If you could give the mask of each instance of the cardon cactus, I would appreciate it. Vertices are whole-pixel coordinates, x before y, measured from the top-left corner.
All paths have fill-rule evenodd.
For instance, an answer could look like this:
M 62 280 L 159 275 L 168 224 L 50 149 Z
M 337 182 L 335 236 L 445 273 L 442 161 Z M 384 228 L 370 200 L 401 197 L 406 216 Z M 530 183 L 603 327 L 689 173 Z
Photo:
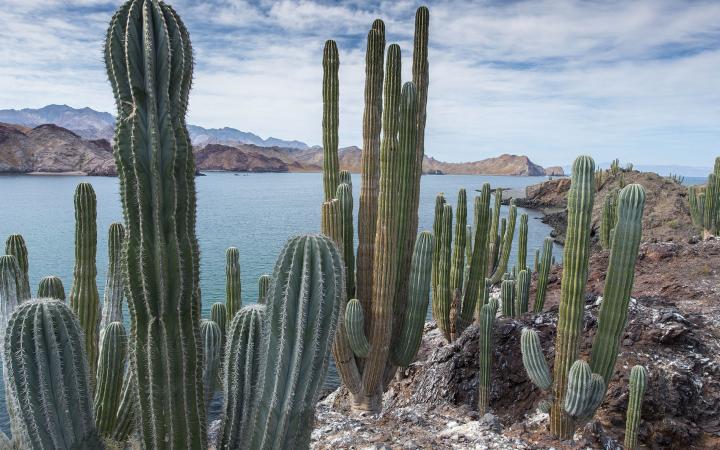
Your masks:
M 548 237 L 544 240 L 542 255 L 539 265 L 537 274 L 537 280 L 536 295 L 533 310 L 534 312 L 538 313 L 543 310 L 547 287 L 549 273 L 552 261 L 552 256 L 553 242 L 552 238 Z
M 489 248 L 488 255 L 488 275 L 492 275 L 496 268 L 499 249 L 502 238 L 502 234 L 499 235 L 500 214 L 502 201 L 502 188 L 496 188 L 494 195 L 494 204 L 492 212 L 488 248 Z
M 227 315 L 227 310 L 225 304 L 217 302 L 219 303 L 214 303 L 211 307 L 210 316 L 210 320 L 214 321 L 219 327 L 223 338 L 224 339 L 226 333 Z M 202 328 L 202 322 L 201 325 Z
M 171 7 L 158 0 L 129 0 L 117 10 L 108 29 L 105 48 L 105 62 L 117 107 L 114 152 L 119 178 L 126 230 L 126 265 L 128 302 L 133 326 L 131 335 L 132 365 L 137 381 L 137 420 L 142 446 L 153 449 L 206 447 L 204 398 L 202 386 L 202 360 L 200 332 L 199 248 L 195 234 L 196 210 L 195 167 L 191 144 L 185 123 L 193 64 L 189 35 L 182 21 Z
M 97 369 L 100 310 L 99 294 L 96 282 L 97 269 L 96 264 L 97 240 L 96 210 L 97 206 L 96 196 L 93 187 L 88 183 L 80 183 L 77 187 L 75 193 L 75 263 L 73 281 L 69 297 L 69 304 L 79 321 L 85 337 L 85 347 L 90 372 L 91 382 L 94 386 L 94 380 Z
M 338 187 L 336 196 L 339 201 L 340 211 L 340 216 L 343 239 L 343 258 L 346 268 L 346 280 L 347 298 L 351 298 L 355 296 L 355 256 L 353 216 L 353 205 L 352 186 L 346 183 L 341 183 Z
M 450 274 L 450 294 L 453 299 L 460 297 L 463 285 L 463 280 L 465 264 L 465 258 L 467 215 L 467 195 L 465 189 L 459 189 L 455 213 L 455 230 L 454 235 Z
M 478 376 L 479 380 L 478 411 L 481 415 L 486 412 L 489 405 L 492 359 L 492 340 L 493 326 L 496 314 L 496 304 L 486 304 L 481 307 L 479 317 L 479 342 L 478 346 L 479 358 L 479 365 Z
M 606 195 L 603 205 L 600 230 L 600 243 L 603 249 L 609 249 L 611 245 L 611 232 L 614 228 L 617 221 L 617 194 L 613 192 Z
M 718 192 L 718 175 L 714 173 L 709 173 L 707 183 L 704 194 L 703 221 L 703 226 L 706 233 L 713 235 L 717 234 L 716 228 L 718 211 L 720 208 L 720 192 Z
M 524 212 L 520 217 L 520 222 L 518 232 L 518 258 L 517 267 L 519 271 L 524 270 L 528 268 L 527 263 L 528 222 L 528 215 Z
M 450 317 L 452 301 L 452 295 L 450 291 L 451 252 L 452 232 L 452 217 L 453 213 L 451 205 L 445 204 L 443 210 L 443 217 L 439 239 L 441 241 L 437 272 L 438 274 L 437 285 L 433 288 L 438 292 L 434 295 L 433 306 L 433 315 L 437 323 L 438 328 L 442 331 L 448 341 L 451 341 L 451 327 L 454 328 L 451 322 Z
M 37 294 L 39 298 L 53 298 L 58 300 L 65 301 L 66 297 L 64 286 L 61 279 L 56 276 L 47 276 L 42 278 L 39 284 Z
M 521 349 L 523 364 L 531 381 L 542 390 L 548 390 L 552 385 L 552 376 L 541 347 L 539 338 L 535 330 L 528 328 L 523 328 L 521 336 Z
M 128 351 L 128 344 L 125 328 L 121 322 L 115 321 L 106 325 L 101 334 L 100 345 L 94 402 L 95 421 L 98 432 L 104 437 L 112 438 L 116 423 L 117 413 L 122 397 L 123 382 Z
M 501 250 L 497 266 L 491 278 L 492 284 L 498 284 L 507 270 L 514 236 L 516 219 L 517 215 L 517 210 L 513 200 L 511 200 L 507 220 L 507 227 L 504 233 L 504 238 L 501 244 Z
M 125 235 L 125 230 L 123 225 L 119 223 L 112 223 L 109 229 L 108 236 L 108 254 L 109 260 L 104 294 L 104 298 L 100 328 L 103 329 L 111 322 L 123 322 L 123 312 L 122 305 L 125 293 L 125 288 L 124 275 L 122 267 L 122 251 Z
M 568 384 L 564 404 L 564 408 L 567 414 L 577 419 L 581 419 L 593 414 L 602 401 L 605 393 L 605 384 L 603 378 L 598 374 L 593 374 L 588 363 L 581 359 L 574 362 L 568 374 Z
M 352 188 L 352 179 L 350 171 L 346 170 L 340 170 L 339 173 L 339 184 L 346 184 Z
M 369 350 L 369 344 L 364 331 L 364 314 L 360 302 L 356 299 L 352 299 L 346 304 L 345 317 L 345 327 L 347 331 L 347 337 L 350 347 L 355 355 L 361 358 L 367 357 Z
M 224 449 L 241 448 L 248 443 L 243 439 L 250 433 L 252 422 L 251 410 L 255 399 L 254 390 L 257 383 L 260 366 L 264 318 L 266 305 L 249 305 L 239 311 L 230 323 L 227 335 L 223 366 L 223 413 L 220 431 L 219 448 Z
M 206 407 L 210 402 L 215 392 L 218 379 L 218 372 L 220 368 L 223 346 L 222 331 L 219 325 L 215 321 L 211 320 L 203 319 L 200 324 L 200 331 L 202 339 L 203 370 L 202 379 L 205 392 Z
M 631 369 L 629 384 L 629 397 L 627 411 L 624 445 L 625 449 L 633 449 L 637 447 L 637 436 L 641 415 L 642 403 L 647 383 L 647 371 L 643 366 L 637 365 Z
M 530 284 L 530 275 L 527 269 L 519 271 L 517 276 L 516 283 L 515 303 L 514 312 L 517 317 L 527 312 L 528 310 L 528 304 Z
M 259 277 L 258 282 L 258 302 L 256 303 L 263 304 L 266 302 L 266 298 L 269 290 L 271 279 L 270 275 L 264 274 Z
M 323 55 L 323 88 L 322 92 L 323 100 L 323 119 L 322 123 L 323 137 L 323 184 L 325 196 L 325 201 L 330 201 L 335 197 L 339 181 L 338 138 L 339 116 L 339 80 L 338 76 L 339 64 L 339 57 L 336 42 L 329 39 L 325 44 Z
M 437 319 L 435 311 L 436 303 L 439 302 L 438 291 L 437 287 L 440 275 L 440 263 L 442 242 L 442 232 L 444 216 L 444 209 L 446 202 L 443 192 L 436 195 L 433 226 L 433 234 L 435 238 L 435 246 L 433 254 L 431 279 L 432 293 L 433 317 Z
M 67 305 L 59 300 L 42 299 L 27 301 L 21 304 L 11 316 L 5 334 L 4 356 L 7 373 L 7 386 L 9 404 L 15 415 L 12 426 L 14 438 L 21 442 L 23 448 L 44 449 L 66 449 L 95 450 L 103 447 L 95 425 L 87 360 L 85 356 L 83 333 L 73 313 Z
M 356 296 L 364 313 L 364 326 L 370 350 L 364 362 L 352 352 L 348 340 L 343 310 L 333 351 L 339 374 L 354 397 L 356 409 L 379 410 L 382 394 L 397 369 L 390 349 L 398 347 L 403 331 L 411 293 L 410 280 L 413 242 L 416 238 L 418 222 L 419 185 L 424 146 L 425 109 L 427 98 L 428 69 L 427 60 L 428 10 L 422 6 L 417 12 L 413 59 L 413 83 L 401 84 L 400 49 L 396 44 L 388 47 L 386 72 L 381 69 L 384 40 L 384 24 L 376 20 L 368 37 L 366 93 L 363 137 L 364 143 L 359 225 L 359 243 L 356 275 Z M 332 228 L 332 220 L 323 220 L 321 231 L 343 247 L 344 238 Z M 334 97 L 324 94 L 324 111 L 336 108 Z M 324 181 L 335 177 L 333 166 L 324 166 Z M 327 194 L 322 216 L 331 219 L 327 205 Z M 330 158 L 337 158 L 336 152 L 325 146 Z M 324 58 L 325 73 L 329 75 L 328 58 Z M 324 81 L 324 92 L 328 88 L 327 76 Z
M 135 425 L 135 407 L 137 400 L 137 388 L 134 373 L 128 364 L 125 369 L 119 403 L 115 419 L 115 425 L 110 440 L 122 443 L 127 441 L 130 434 L 134 429 Z
M 231 322 L 235 314 L 242 308 L 242 290 L 240 266 L 239 251 L 236 247 L 231 247 L 226 250 L 226 299 L 227 325 Z
M 488 232 L 490 221 L 489 203 L 490 199 L 490 183 L 484 183 L 481 189 L 481 194 L 474 199 L 474 221 L 475 233 L 472 243 L 473 247 L 468 262 L 469 267 L 464 291 L 462 297 L 459 328 L 460 333 L 472 323 L 476 311 L 485 303 L 482 298 L 478 301 L 479 294 L 484 294 L 487 286 L 485 277 L 488 261 L 487 254 Z
M 14 256 L 16 258 L 17 264 L 20 270 L 19 274 L 20 278 L 19 295 L 19 301 L 23 301 L 29 299 L 32 295 L 31 293 L 29 279 L 29 264 L 28 253 L 25 241 L 22 235 L 18 234 L 15 234 L 8 237 L 6 241 L 5 254 Z
M 502 315 L 506 317 L 515 317 L 515 281 L 511 279 L 507 279 L 502 281 L 501 286 L 501 295 Z

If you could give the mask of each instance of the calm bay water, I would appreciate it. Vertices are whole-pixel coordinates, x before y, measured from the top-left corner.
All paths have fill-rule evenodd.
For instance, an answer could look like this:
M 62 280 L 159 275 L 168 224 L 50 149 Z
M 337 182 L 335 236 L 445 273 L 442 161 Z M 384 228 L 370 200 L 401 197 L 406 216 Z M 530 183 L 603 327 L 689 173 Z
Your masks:
M 272 272 L 277 255 L 287 238 L 295 234 L 318 231 L 320 226 L 319 210 L 322 199 L 322 174 L 253 174 L 209 173 L 204 177 L 198 177 L 197 234 L 201 251 L 201 280 L 203 315 L 208 317 L 211 304 L 225 301 L 225 249 L 230 246 L 239 247 L 241 256 L 243 304 L 255 303 L 257 298 L 257 280 L 260 275 Z M 3 242 L 9 234 L 20 233 L 25 237 L 29 253 L 31 286 L 34 293 L 41 278 L 47 275 L 56 275 L 61 278 L 69 294 L 74 261 L 74 221 L 73 196 L 76 184 L 89 181 L 94 186 L 98 201 L 98 252 L 97 256 L 98 282 L 101 299 L 103 294 L 107 264 L 107 231 L 110 223 L 122 220 L 118 182 L 117 178 L 60 176 L 0 176 L 0 238 Z M 454 206 L 458 189 L 465 187 L 468 191 L 468 205 L 472 206 L 475 193 L 487 181 L 494 187 L 518 189 L 542 181 L 545 177 L 457 176 L 446 175 L 422 177 L 419 217 L 419 230 L 432 230 L 435 197 L 438 192 L 444 192 L 449 202 Z M 532 265 L 535 251 L 550 232 L 550 228 L 538 220 L 542 216 L 533 210 L 521 211 L 529 214 L 528 261 Z M 0 392 L 0 428 L 7 432 L 8 426 L 3 392 Z M 353 174 L 353 186 L 357 221 L 360 178 Z M 339 380 L 332 366 L 325 386 L 336 386 Z M 517 243 L 512 248 L 510 267 L 516 259 Z M 217 398 L 210 410 L 215 415 L 219 406 Z M 562 252 L 556 248 L 554 254 L 559 262 Z M 472 224 L 472 212 L 468 211 L 468 220 Z M 503 216 L 508 212 L 503 206 Z

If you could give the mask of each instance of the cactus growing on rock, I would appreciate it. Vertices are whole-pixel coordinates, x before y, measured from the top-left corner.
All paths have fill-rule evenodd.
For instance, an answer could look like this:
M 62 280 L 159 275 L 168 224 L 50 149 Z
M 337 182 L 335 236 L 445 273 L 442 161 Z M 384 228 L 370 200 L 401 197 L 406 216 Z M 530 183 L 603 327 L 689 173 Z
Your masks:
M 507 279 L 502 281 L 501 286 L 501 295 L 502 315 L 506 317 L 515 317 L 515 281 L 511 279 Z
M 516 281 L 515 306 L 514 308 L 515 316 L 518 317 L 528 311 L 528 307 L 530 283 L 530 275 L 528 269 L 519 270 Z
M 113 321 L 105 326 L 102 331 L 100 340 L 98 366 L 94 401 L 95 421 L 98 432 L 102 437 L 112 438 L 116 423 L 117 414 L 122 398 L 123 379 L 126 374 L 125 368 L 128 351 L 128 344 L 125 328 L 121 322 Z
M 266 303 L 266 298 L 269 290 L 271 279 L 270 275 L 264 274 L 259 277 L 258 282 L 258 302 L 256 303 L 262 304 Z
M 552 264 L 552 256 L 553 242 L 552 238 L 548 237 L 544 241 L 542 254 L 542 258 L 539 263 L 537 279 L 536 295 L 534 304 L 533 311 L 537 313 L 543 310 L 550 268 Z
M 637 447 L 637 434 L 641 416 L 642 402 L 647 383 L 647 372 L 644 366 L 636 365 L 631 370 L 629 382 L 629 395 L 626 422 L 626 428 L 624 442 L 625 449 L 633 449 Z
M 18 294 L 20 302 L 28 299 L 32 296 L 29 281 L 29 264 L 27 247 L 23 236 L 19 234 L 13 234 L 8 237 L 6 241 L 5 254 L 15 256 L 19 270 L 20 282 Z
M 83 333 L 71 309 L 59 300 L 40 299 L 27 301 L 21 304 L 10 318 L 5 334 L 4 356 L 8 382 L 6 386 L 10 407 L 14 412 L 12 427 L 14 438 L 19 440 L 24 448 L 45 449 L 70 448 L 84 450 L 94 450 L 103 447 L 95 426 L 87 361 L 85 357 Z M 35 351 L 23 351 L 28 345 L 33 347 Z
M 109 229 L 108 236 L 108 254 L 109 260 L 107 272 L 100 328 L 102 331 L 110 322 L 123 322 L 123 314 L 122 305 L 125 293 L 125 281 L 122 265 L 122 251 L 125 235 L 125 230 L 123 225 L 119 223 L 112 223 Z
M 231 247 L 226 250 L 226 305 L 227 319 L 226 324 L 230 323 L 236 313 L 242 308 L 242 289 L 239 254 L 239 250 L 235 247 Z
M 65 301 L 66 297 L 64 286 L 61 279 L 56 276 L 47 276 L 42 278 L 39 284 L 37 294 L 38 298 L 53 298 L 58 300 Z
M 484 304 L 480 309 L 479 320 L 478 324 L 479 328 L 479 342 L 478 346 L 479 350 L 479 369 L 478 376 L 479 380 L 478 403 L 478 411 L 481 415 L 485 413 L 489 405 L 491 376 L 492 358 L 492 335 L 497 306 L 494 302 L 493 304 Z
M 97 369 L 100 311 L 99 294 L 96 282 L 97 269 L 96 264 L 97 240 L 97 230 L 96 217 L 97 201 L 93 187 L 88 183 L 79 183 L 76 189 L 74 201 L 75 205 L 75 263 L 73 281 L 69 297 L 69 304 L 79 321 L 85 338 L 85 346 L 90 372 L 91 382 L 93 386 Z

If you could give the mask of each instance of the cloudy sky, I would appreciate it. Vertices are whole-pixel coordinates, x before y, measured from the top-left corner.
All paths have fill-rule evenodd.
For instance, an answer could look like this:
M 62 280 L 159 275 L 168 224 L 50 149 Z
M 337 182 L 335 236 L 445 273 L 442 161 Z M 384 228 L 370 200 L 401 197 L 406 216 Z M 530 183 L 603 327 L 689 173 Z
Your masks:
M 637 163 L 709 166 L 720 151 L 720 2 L 716 0 L 611 0 L 453 1 L 427 1 L 431 14 L 430 82 L 426 152 L 440 159 L 454 161 L 476 160 L 504 153 L 526 154 L 543 165 L 566 164 L 578 153 L 591 153 L 600 163 L 616 157 Z M 389 42 L 398 42 L 404 50 L 404 76 L 409 77 L 415 1 L 352 0 L 340 2 L 301 0 L 261 1 L 223 0 L 177 0 L 172 2 L 190 30 L 197 61 L 188 122 L 207 127 L 229 126 L 259 134 L 320 144 L 321 137 L 321 59 L 324 40 L 337 39 L 341 54 L 341 145 L 361 144 L 361 127 L 365 37 L 373 18 L 385 19 Z M 0 108 L 40 107 L 51 102 L 112 112 L 114 108 L 100 53 L 107 21 L 120 2 L 113 0 L 3 0 L 0 18 Z

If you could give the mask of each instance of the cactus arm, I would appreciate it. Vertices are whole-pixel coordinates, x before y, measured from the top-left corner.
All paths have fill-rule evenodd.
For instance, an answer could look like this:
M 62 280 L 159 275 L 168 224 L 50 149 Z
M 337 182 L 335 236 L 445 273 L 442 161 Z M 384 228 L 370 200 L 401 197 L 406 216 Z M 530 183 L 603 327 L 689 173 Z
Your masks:
M 227 326 L 227 310 L 225 304 L 218 302 L 211 306 L 210 316 L 210 320 L 214 322 L 219 326 L 223 340 L 226 334 Z
M 485 291 L 485 275 L 487 271 L 486 267 L 488 260 L 487 254 L 488 236 L 488 229 L 490 221 L 489 203 L 490 199 L 490 183 L 483 183 L 480 196 L 475 197 L 474 204 L 474 212 L 475 234 L 472 252 L 468 262 L 469 266 L 465 289 L 463 294 L 459 328 L 461 332 L 472 323 L 476 309 L 484 304 L 484 299 L 478 306 L 478 295 Z
M 338 77 L 339 63 L 339 57 L 336 42 L 328 39 L 325 44 L 323 55 L 323 119 L 322 123 L 323 135 L 323 182 L 325 197 L 325 201 L 330 201 L 335 197 L 339 181 L 338 138 L 339 116 L 339 81 Z
M 122 267 L 122 247 L 124 242 L 125 232 L 124 226 L 119 223 L 112 223 L 109 229 L 108 236 L 108 254 L 109 260 L 107 272 L 100 326 L 101 331 L 109 324 L 113 322 L 123 322 L 123 315 L 122 304 L 125 293 L 124 273 Z
M 496 270 L 491 278 L 492 284 L 496 284 L 501 281 L 503 276 L 507 270 L 515 230 L 515 226 L 517 214 L 517 209 L 512 199 L 511 201 L 507 221 L 507 227 L 504 233 L 504 238 L 502 241 L 500 258 Z
M 27 247 L 23 236 L 15 233 L 7 238 L 6 243 L 5 254 L 15 256 L 19 269 L 20 284 L 18 294 L 21 302 L 30 298 L 32 294 L 31 293 L 29 281 L 29 263 Z
M 520 221 L 518 233 L 518 261 L 517 265 L 519 272 L 528 268 L 527 263 L 527 250 L 528 228 L 528 215 L 524 213 L 520 215 Z
M 465 188 L 459 190 L 455 213 L 455 227 L 451 267 L 450 278 L 450 285 L 451 295 L 454 296 L 456 291 L 462 291 L 464 269 L 465 261 L 464 261 L 466 241 L 466 234 L 465 229 L 467 225 L 467 197 Z
M 437 293 L 433 301 L 438 301 L 433 306 L 438 327 L 443 333 L 448 341 L 451 341 L 450 330 L 451 330 L 450 315 L 450 311 L 452 300 L 449 284 L 450 284 L 451 249 L 452 229 L 452 209 L 451 205 L 445 204 L 443 210 L 443 218 L 440 238 L 441 242 L 440 251 L 440 256 L 438 266 L 438 276 Z
M 123 382 L 118 406 L 115 417 L 115 423 L 111 439 L 117 442 L 126 442 L 128 438 L 135 428 L 135 409 L 137 393 L 136 383 L 133 372 L 129 364 L 124 371 Z
M 605 285 L 603 301 L 598 318 L 598 330 L 593 343 L 590 361 L 593 373 L 599 373 L 608 384 L 613 373 L 621 338 L 627 322 L 630 297 L 633 284 L 635 267 L 642 231 L 642 221 L 645 199 L 645 190 L 639 184 L 630 184 L 621 190 L 619 196 L 618 219 L 613 238 Z
M 46 276 L 40 280 L 37 293 L 39 298 L 53 298 L 58 300 L 65 301 L 66 297 L 65 290 L 61 279 L 56 276 Z
M 219 368 L 222 355 L 222 331 L 219 325 L 215 321 L 211 320 L 203 319 L 200 325 L 200 331 L 202 339 L 203 351 L 203 374 L 202 374 L 206 407 L 211 401 L 216 389 Z
M 421 344 L 424 324 L 429 300 L 430 288 L 431 263 L 434 249 L 434 236 L 428 232 L 420 232 L 415 243 L 411 267 L 408 302 L 405 312 L 405 316 L 402 327 L 402 331 L 396 345 L 392 348 L 392 360 L 395 365 L 401 367 L 406 367 L 412 362 Z
M 508 317 L 515 317 L 515 309 L 514 305 L 515 301 L 515 281 L 510 279 L 502 280 L 501 287 L 501 296 L 502 312 L 503 316 Z
M 123 384 L 123 378 L 127 355 L 127 337 L 125 328 L 121 322 L 114 321 L 106 325 L 101 333 L 96 387 L 94 401 L 95 421 L 98 432 L 105 437 L 111 437 L 114 429 L 117 411 L 120 404 Z
M 355 295 L 355 257 L 353 216 L 353 207 L 352 186 L 346 183 L 341 183 L 337 189 L 336 197 L 339 201 L 340 205 L 340 216 L 342 231 L 342 236 L 343 248 L 342 246 L 343 258 L 346 269 L 346 280 L 347 298 L 353 298 Z
M 235 247 L 231 247 L 226 250 L 226 301 L 227 319 L 226 324 L 230 323 L 236 314 L 242 307 L 242 294 L 241 271 L 239 256 L 239 250 Z
M 494 195 L 494 204 L 492 213 L 489 239 L 488 246 L 489 250 L 488 255 L 489 260 L 488 263 L 488 275 L 491 275 L 495 271 L 500 243 L 499 242 L 501 236 L 498 235 L 499 230 L 500 214 L 502 199 L 502 188 L 496 188 Z
M 528 328 L 523 328 L 521 336 L 521 346 L 522 360 L 527 374 L 531 381 L 539 388 L 544 391 L 549 389 L 552 385 L 552 376 L 546 360 L 543 354 L 539 338 L 535 330 Z
M 539 267 L 537 282 L 536 295 L 533 309 L 537 314 L 543 310 L 547 287 L 549 272 L 550 271 L 553 245 L 553 239 L 548 237 L 544 241 L 542 257 Z
M 440 274 L 440 260 L 442 248 L 442 235 L 444 207 L 446 202 L 444 194 L 440 193 L 436 195 L 433 228 L 433 234 L 435 238 L 435 248 L 433 254 L 431 279 L 432 295 L 432 316 L 437 322 L 438 318 L 436 311 L 437 304 L 439 306 L 438 287 L 438 282 Z
M 269 290 L 271 279 L 270 275 L 264 274 L 259 277 L 258 282 L 258 304 L 265 304 L 267 295 Z
M 345 324 L 348 338 L 348 342 L 355 355 L 362 358 L 367 357 L 369 350 L 369 344 L 364 332 L 364 316 L 361 303 L 356 299 L 352 299 L 346 304 L 345 319 Z
M 582 329 L 585 289 L 587 281 L 591 220 L 595 192 L 594 181 L 594 162 L 590 157 L 580 156 L 574 161 L 570 191 L 568 195 L 568 227 L 563 259 L 564 267 L 561 285 L 561 294 L 556 341 L 556 352 L 553 381 L 555 398 L 550 416 L 550 429 L 552 434 L 563 439 L 571 437 L 574 431 L 573 419 L 565 413 L 562 407 L 564 403 L 569 370 L 577 358 L 579 350 L 579 336 Z
M 629 396 L 626 423 L 626 430 L 624 444 L 626 449 L 633 449 L 637 447 L 637 434 L 641 416 L 642 402 L 647 383 L 647 371 L 643 366 L 637 365 L 631 369 L 629 384 Z
M 524 269 L 518 272 L 516 283 L 515 304 L 514 312 L 516 317 L 518 317 L 528 311 L 528 301 L 530 282 L 530 276 L 528 270 Z
M 484 414 L 489 406 L 490 394 L 491 372 L 493 351 L 492 346 L 492 341 L 493 325 L 496 313 L 495 305 L 488 304 L 481 306 L 479 318 L 479 369 L 478 376 L 479 380 L 478 407 L 479 414 Z

